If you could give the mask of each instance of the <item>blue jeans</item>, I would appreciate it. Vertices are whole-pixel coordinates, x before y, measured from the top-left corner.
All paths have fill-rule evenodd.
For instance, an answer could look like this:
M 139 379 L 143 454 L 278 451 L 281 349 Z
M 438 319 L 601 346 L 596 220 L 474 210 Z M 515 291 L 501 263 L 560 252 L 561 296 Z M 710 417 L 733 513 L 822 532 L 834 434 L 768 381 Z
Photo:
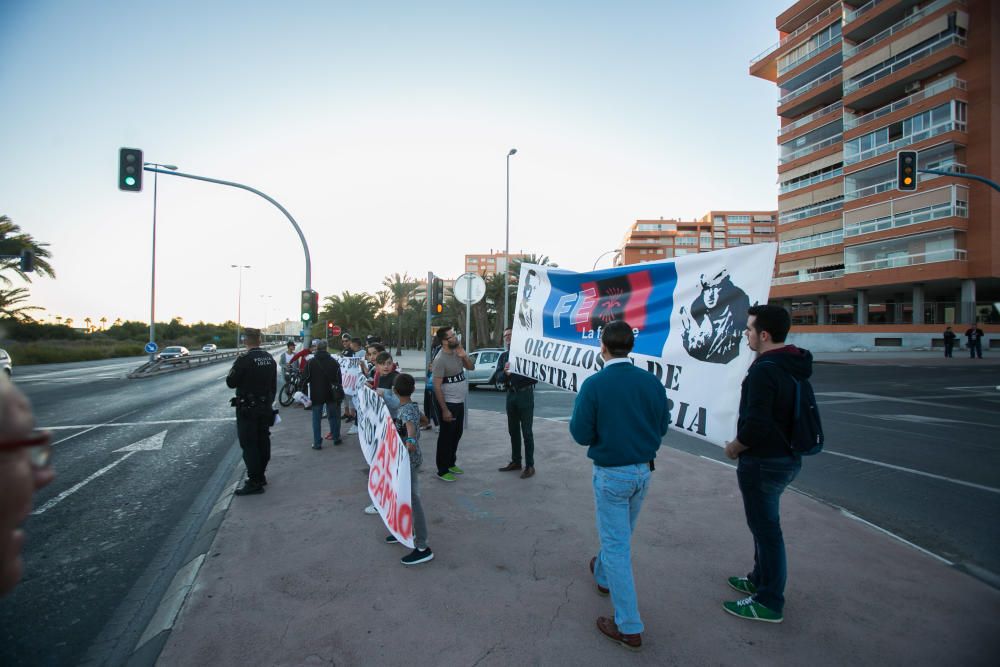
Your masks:
M 325 404 L 321 403 L 313 403 L 311 410 L 312 412 L 313 446 L 322 445 L 322 439 L 321 424 L 324 407 L 326 407 L 330 430 L 333 435 L 334 442 L 340 440 L 340 403 L 330 402 Z
M 770 458 L 759 458 L 745 454 L 740 456 L 737 471 L 738 482 L 743 501 L 747 523 L 754 540 L 754 569 L 746 576 L 756 587 L 755 600 L 769 609 L 782 614 L 784 603 L 784 591 L 787 575 L 787 563 L 779 512 L 780 496 L 787 486 L 794 480 L 801 468 L 801 458 L 797 456 Z
M 601 545 L 595 564 L 594 577 L 598 585 L 609 588 L 615 612 L 615 621 L 620 632 L 627 634 L 637 634 L 642 632 L 644 627 L 640 618 L 632 570 L 630 544 L 632 535 L 649 483 L 650 471 L 647 463 L 614 467 L 605 467 L 594 464 L 593 480 L 597 529 Z

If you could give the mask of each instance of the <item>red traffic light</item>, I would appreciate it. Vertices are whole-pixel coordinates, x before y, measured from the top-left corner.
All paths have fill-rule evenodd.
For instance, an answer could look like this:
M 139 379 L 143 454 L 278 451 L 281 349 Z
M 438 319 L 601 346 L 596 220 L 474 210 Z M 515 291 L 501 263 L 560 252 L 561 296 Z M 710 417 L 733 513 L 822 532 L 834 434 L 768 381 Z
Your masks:
M 340 335 L 342 330 L 340 326 L 333 324 L 330 327 L 330 333 L 333 335 Z

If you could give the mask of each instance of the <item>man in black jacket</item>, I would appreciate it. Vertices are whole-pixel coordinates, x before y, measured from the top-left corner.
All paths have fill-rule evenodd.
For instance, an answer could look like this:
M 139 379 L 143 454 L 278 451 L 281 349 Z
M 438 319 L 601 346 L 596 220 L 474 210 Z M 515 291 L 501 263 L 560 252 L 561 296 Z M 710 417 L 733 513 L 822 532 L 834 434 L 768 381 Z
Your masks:
M 750 367 L 742 384 L 736 439 L 726 445 L 725 452 L 730 459 L 739 458 L 737 476 L 748 526 L 754 541 L 754 568 L 746 577 L 730 577 L 727 582 L 735 590 L 748 596 L 743 599 L 724 603 L 724 611 L 745 619 L 779 623 L 783 620 L 784 591 L 787 574 L 787 565 L 779 512 L 780 495 L 801 470 L 801 457 L 790 448 L 796 389 L 794 380 L 807 380 L 812 372 L 812 355 L 807 351 L 784 343 L 791 325 L 789 314 L 780 306 L 756 305 L 749 308 L 746 331 L 749 347 L 759 355 Z
M 327 341 L 322 339 L 317 342 L 317 351 L 307 365 L 305 377 L 309 387 L 312 404 L 313 449 L 318 450 L 322 449 L 321 421 L 324 408 L 326 408 L 330 429 L 328 439 L 332 439 L 334 445 L 340 445 L 342 441 L 340 435 L 340 406 L 343 399 L 342 379 L 340 365 L 329 353 Z
M 506 407 L 509 434 L 511 441 L 511 461 L 498 471 L 518 471 L 522 469 L 521 447 L 522 435 L 524 442 L 524 469 L 521 475 L 522 479 L 530 478 L 535 474 L 533 453 L 534 449 L 533 430 L 534 386 L 538 383 L 534 379 L 511 372 L 509 364 L 509 352 L 512 333 L 512 328 L 506 328 L 503 334 L 503 338 L 506 350 L 499 357 L 494 377 L 490 383 L 504 384 L 507 390 Z
M 237 496 L 263 493 L 266 483 L 265 471 L 270 458 L 270 436 L 269 429 L 274 420 L 273 403 L 276 394 L 277 364 L 269 353 L 260 348 L 261 338 L 260 330 L 245 329 L 247 351 L 237 357 L 226 379 L 227 386 L 236 389 L 236 397 L 230 402 L 236 409 L 237 433 L 247 470 L 248 480 L 234 492 Z
M 982 329 L 974 322 L 964 334 L 967 339 L 967 345 L 969 350 L 970 358 L 982 358 L 982 340 L 984 333 Z

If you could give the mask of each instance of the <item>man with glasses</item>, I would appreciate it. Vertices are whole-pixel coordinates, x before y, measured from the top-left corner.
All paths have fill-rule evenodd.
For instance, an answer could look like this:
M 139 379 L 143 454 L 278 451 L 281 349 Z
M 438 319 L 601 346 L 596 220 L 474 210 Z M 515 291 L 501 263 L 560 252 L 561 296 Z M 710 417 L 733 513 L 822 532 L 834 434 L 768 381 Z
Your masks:
M 432 371 L 434 394 L 439 408 L 441 424 L 438 436 L 436 459 L 438 480 L 449 482 L 456 482 L 456 476 L 464 472 L 457 464 L 457 448 L 463 432 L 465 409 L 465 402 L 468 392 L 468 384 L 464 370 L 473 370 L 474 364 L 463 348 L 452 328 L 445 326 L 438 329 L 435 338 L 441 349 L 432 365 Z

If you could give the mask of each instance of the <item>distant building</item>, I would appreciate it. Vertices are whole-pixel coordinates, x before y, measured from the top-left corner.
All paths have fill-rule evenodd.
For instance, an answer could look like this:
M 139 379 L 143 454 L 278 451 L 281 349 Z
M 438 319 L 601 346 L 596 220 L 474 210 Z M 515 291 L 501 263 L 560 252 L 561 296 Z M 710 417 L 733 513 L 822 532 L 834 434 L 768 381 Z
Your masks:
M 628 265 L 673 258 L 695 253 L 756 243 L 776 241 L 776 223 L 777 211 L 711 211 L 698 220 L 684 221 L 674 219 L 638 220 L 633 224 L 624 237 L 615 264 Z
M 495 252 L 491 249 L 490 254 L 465 254 L 465 272 L 475 273 L 478 275 L 486 277 L 502 273 L 507 265 L 507 256 L 502 252 Z M 509 257 L 510 261 L 528 258 L 529 254 L 519 253 L 510 253 Z

